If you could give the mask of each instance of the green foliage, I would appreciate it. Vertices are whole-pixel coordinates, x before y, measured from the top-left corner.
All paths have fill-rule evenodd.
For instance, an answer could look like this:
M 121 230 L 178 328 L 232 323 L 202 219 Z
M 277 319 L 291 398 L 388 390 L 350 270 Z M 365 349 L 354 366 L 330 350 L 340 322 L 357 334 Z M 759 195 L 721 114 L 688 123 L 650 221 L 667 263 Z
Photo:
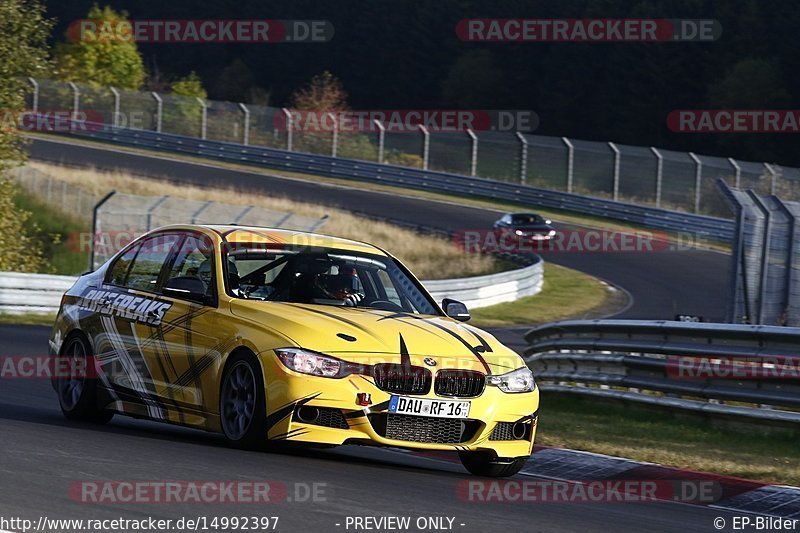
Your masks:
M 126 12 L 117 12 L 109 6 L 101 8 L 96 4 L 88 11 L 85 28 L 80 25 L 72 26 L 66 35 L 67 42 L 58 44 L 54 52 L 58 78 L 88 84 L 95 87 L 108 86 L 129 89 L 139 89 L 144 82 L 146 75 L 143 59 L 132 36 L 131 29 Z
M 171 90 L 174 95 L 192 97 L 196 97 L 206 100 L 208 96 L 206 91 L 203 86 L 200 78 L 193 70 L 189 75 L 176 81 L 171 84 Z
M 31 212 L 21 209 L 15 204 L 16 187 L 12 179 L 0 177 L 0 271 L 31 272 L 37 272 L 48 267 L 44 257 L 41 243 L 30 235 L 28 222 L 31 217 Z
M 41 76 L 48 68 L 46 40 L 52 27 L 51 21 L 45 18 L 43 6 L 36 0 L 3 0 L 0 4 L 0 108 L 3 112 L 20 111 L 25 107 L 24 95 L 29 86 L 25 77 Z M 16 130 L 0 128 L 0 172 L 22 162 L 26 158 L 22 148 L 22 141 Z

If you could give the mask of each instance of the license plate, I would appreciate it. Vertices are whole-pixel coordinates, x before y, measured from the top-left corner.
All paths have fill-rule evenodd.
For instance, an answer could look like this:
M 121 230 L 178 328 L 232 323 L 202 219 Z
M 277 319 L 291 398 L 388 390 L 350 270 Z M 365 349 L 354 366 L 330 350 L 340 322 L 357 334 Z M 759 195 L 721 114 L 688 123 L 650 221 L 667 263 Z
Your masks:
M 470 411 L 471 403 L 466 401 L 439 400 L 396 396 L 391 396 L 388 412 L 399 414 L 448 418 L 467 418 Z

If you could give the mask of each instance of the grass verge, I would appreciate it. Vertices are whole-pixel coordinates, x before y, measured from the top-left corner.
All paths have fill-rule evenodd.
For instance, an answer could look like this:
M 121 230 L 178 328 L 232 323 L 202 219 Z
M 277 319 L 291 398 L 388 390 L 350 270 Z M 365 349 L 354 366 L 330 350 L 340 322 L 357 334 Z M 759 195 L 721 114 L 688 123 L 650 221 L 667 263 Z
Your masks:
M 471 324 L 482 327 L 500 327 L 536 324 L 571 318 L 587 318 L 610 314 L 614 310 L 622 308 L 627 302 L 627 296 L 619 291 L 610 289 L 607 285 L 590 276 L 568 268 L 545 262 L 544 268 L 545 276 L 542 290 L 539 294 L 510 302 L 472 310 Z
M 603 402 L 599 403 L 594 399 L 580 398 L 543 392 L 537 444 L 568 448 L 623 457 L 691 470 L 704 471 L 779 484 L 800 485 L 800 450 L 797 445 L 797 436 L 783 433 L 765 434 L 742 431 L 733 427 L 716 427 L 704 420 L 684 417 L 660 412 L 657 417 L 652 410 Z
M 88 258 L 87 253 L 74 249 L 74 242 L 67 240 L 68 236 L 90 231 L 89 225 L 54 208 L 24 190 L 18 189 L 13 202 L 19 207 L 32 214 L 25 224 L 29 234 L 42 245 L 43 254 L 47 262 L 46 268 L 42 273 L 52 273 L 66 275 L 75 275 L 86 271 L 88 266 Z
M 34 313 L 18 314 L 0 313 L 0 324 L 7 325 L 30 325 L 51 326 L 55 323 L 56 313 Z

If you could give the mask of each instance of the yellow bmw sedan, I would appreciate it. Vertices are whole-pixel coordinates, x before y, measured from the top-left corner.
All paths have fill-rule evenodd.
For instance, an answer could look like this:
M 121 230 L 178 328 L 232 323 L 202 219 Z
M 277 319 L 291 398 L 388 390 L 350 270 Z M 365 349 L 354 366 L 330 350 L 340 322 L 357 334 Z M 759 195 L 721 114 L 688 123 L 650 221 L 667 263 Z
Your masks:
M 365 243 L 321 235 L 268 228 L 188 225 L 159 228 L 136 240 L 94 272 L 83 275 L 65 295 L 49 341 L 51 356 L 86 371 L 66 373 L 52 382 L 66 418 L 105 423 L 116 413 L 220 432 L 235 445 L 256 449 L 280 442 L 326 445 L 358 444 L 457 451 L 466 469 L 476 475 L 499 477 L 517 474 L 531 454 L 536 431 L 539 397 L 533 375 L 519 356 L 485 332 L 465 324 L 470 315 L 463 303 L 446 299 L 439 305 L 407 268 L 387 252 Z

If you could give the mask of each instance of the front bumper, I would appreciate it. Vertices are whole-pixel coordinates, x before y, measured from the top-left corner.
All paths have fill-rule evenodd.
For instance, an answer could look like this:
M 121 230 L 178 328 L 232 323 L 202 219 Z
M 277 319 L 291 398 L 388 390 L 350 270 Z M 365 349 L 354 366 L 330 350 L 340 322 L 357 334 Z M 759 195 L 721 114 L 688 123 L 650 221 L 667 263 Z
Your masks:
M 529 393 L 511 394 L 503 392 L 496 387 L 487 386 L 479 396 L 463 399 L 472 402 L 468 419 L 457 419 L 391 414 L 387 412 L 392 393 L 379 389 L 370 376 L 352 375 L 337 379 L 308 376 L 288 370 L 271 353 L 264 353 L 261 358 L 265 369 L 268 419 L 268 438 L 272 440 L 333 445 L 362 444 L 434 450 L 489 451 L 502 458 L 531 455 L 536 432 L 539 393 L 537 389 Z M 370 406 L 357 405 L 357 395 L 361 393 L 371 395 Z M 428 394 L 408 396 L 441 400 L 454 399 L 435 395 L 433 386 Z M 310 424 L 302 414 L 314 412 L 314 407 L 321 416 Z M 516 436 L 512 430 L 514 424 L 523 424 L 525 432 L 518 430 Z

